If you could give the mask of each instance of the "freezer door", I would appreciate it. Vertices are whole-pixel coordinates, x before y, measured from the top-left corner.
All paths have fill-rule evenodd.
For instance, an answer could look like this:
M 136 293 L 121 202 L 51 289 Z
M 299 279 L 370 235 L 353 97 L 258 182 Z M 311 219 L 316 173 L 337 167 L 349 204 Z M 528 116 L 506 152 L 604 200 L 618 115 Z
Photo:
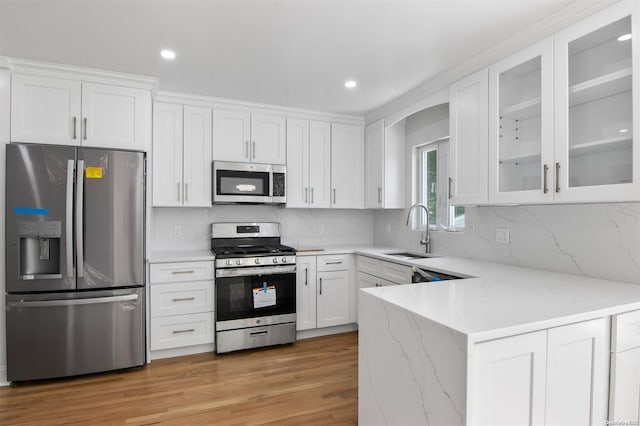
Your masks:
M 6 292 L 26 292 L 68 290 L 75 288 L 73 238 L 73 213 L 75 148 L 47 145 L 9 144 L 6 148 L 6 220 L 5 224 L 6 264 Z
M 6 307 L 7 353 L 7 377 L 9 381 L 36 380 L 85 374 L 139 366 L 145 364 L 144 303 L 144 288 L 138 289 L 29 295 L 7 295 Z
M 76 210 L 76 240 L 78 289 L 95 289 L 144 285 L 144 153 L 135 152 L 80 148 L 78 152 Z

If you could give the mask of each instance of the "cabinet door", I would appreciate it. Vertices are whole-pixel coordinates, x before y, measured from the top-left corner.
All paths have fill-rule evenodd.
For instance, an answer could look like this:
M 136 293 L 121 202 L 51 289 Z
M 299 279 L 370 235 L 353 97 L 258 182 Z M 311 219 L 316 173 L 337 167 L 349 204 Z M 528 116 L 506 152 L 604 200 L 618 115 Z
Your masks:
M 99 147 L 147 151 L 150 145 L 151 137 L 151 93 L 147 90 L 91 83 L 82 83 L 82 145 L 89 147 Z
M 545 421 L 544 415 L 545 407 L 546 341 L 546 330 L 482 343 L 475 345 L 475 354 L 473 358 L 473 394 L 469 424 L 484 426 L 543 425 Z
M 550 177 L 553 170 L 553 112 L 553 40 L 550 38 L 524 49 L 492 66 L 489 73 L 490 95 L 489 160 L 489 199 L 491 203 L 536 202 L 553 200 Z
M 640 130 L 640 92 L 632 89 L 640 87 L 640 47 L 636 36 L 640 31 L 638 10 L 640 3 L 633 1 L 623 1 L 560 32 L 555 36 L 556 88 L 556 166 L 555 199 L 562 201 L 636 201 L 640 199 L 640 144 L 635 136 Z
M 313 208 L 329 208 L 331 205 L 330 201 L 331 177 L 331 124 L 327 122 L 322 122 L 310 121 L 310 128 L 309 155 L 309 206 Z
M 485 204 L 488 200 L 488 69 L 483 69 L 450 86 L 450 164 L 451 168 L 450 195 L 452 205 L 479 204 Z
M 322 272 L 317 274 L 318 281 L 317 296 L 317 328 L 348 324 L 350 321 L 350 294 L 349 271 L 332 271 L 330 272 Z
M 365 208 L 379 208 L 383 207 L 383 182 L 385 172 L 384 167 L 384 120 L 380 120 L 366 127 L 365 134 Z
M 296 300 L 297 298 L 296 309 L 297 321 L 296 328 L 298 331 L 316 328 L 316 256 L 298 256 L 296 263 Z
M 250 113 L 215 109 L 213 111 L 213 161 L 250 162 Z
M 361 126 L 340 124 L 332 124 L 331 147 L 331 180 L 332 184 L 331 207 L 336 208 L 364 208 L 364 155 L 363 130 Z
M 212 109 L 188 106 L 184 106 L 183 157 L 183 177 L 184 185 L 183 189 L 184 199 L 183 205 L 197 207 L 211 207 L 212 161 Z
M 609 370 L 609 337 L 610 323 L 607 317 L 548 330 L 547 357 L 546 425 L 604 425 L 607 418 L 607 393 Z
M 152 176 L 153 206 L 158 207 L 167 207 L 182 206 L 183 149 L 183 109 L 181 105 L 162 103 L 154 103 L 153 124 L 153 172 Z
M 626 424 L 640 424 L 640 347 L 611 355 L 611 373 L 609 415 L 610 424 L 625 424 L 622 422 L 629 422 Z
M 309 120 L 287 119 L 286 123 L 287 127 L 287 176 L 286 189 L 287 207 L 308 207 L 310 194 L 309 193 Z
M 14 74 L 12 78 L 11 95 L 11 141 L 47 144 L 80 145 L 81 84 L 79 81 Z
M 251 162 L 269 164 L 277 164 L 282 165 L 286 164 L 286 133 L 285 118 L 280 116 L 261 115 L 251 114 Z

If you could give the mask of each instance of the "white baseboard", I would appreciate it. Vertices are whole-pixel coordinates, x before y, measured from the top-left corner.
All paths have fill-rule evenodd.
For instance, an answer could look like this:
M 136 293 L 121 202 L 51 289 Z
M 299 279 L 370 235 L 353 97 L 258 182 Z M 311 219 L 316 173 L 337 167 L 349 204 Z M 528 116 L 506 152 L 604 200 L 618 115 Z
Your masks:
M 174 348 L 162 350 L 151 351 L 151 360 L 182 356 L 215 351 L 215 344 L 207 344 L 190 346 L 178 348 Z
M 9 386 L 10 384 L 11 383 L 7 381 L 7 367 L 5 366 L 0 366 L 0 386 Z
M 343 325 L 337 326 L 314 329 L 299 331 L 297 333 L 297 339 L 300 340 L 309 338 L 329 335 L 342 333 L 354 331 L 358 329 L 358 325 L 354 323 L 350 324 Z

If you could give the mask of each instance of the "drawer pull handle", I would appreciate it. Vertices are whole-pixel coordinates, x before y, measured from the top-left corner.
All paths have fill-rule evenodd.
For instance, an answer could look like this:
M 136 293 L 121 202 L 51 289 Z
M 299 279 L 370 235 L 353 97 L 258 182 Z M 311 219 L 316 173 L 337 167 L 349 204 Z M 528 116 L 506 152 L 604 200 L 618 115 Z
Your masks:
M 329 261 L 325 262 L 326 265 L 341 264 L 342 264 L 342 261 Z
M 187 298 L 176 298 L 172 299 L 173 302 L 188 301 L 192 301 L 196 299 L 193 297 L 189 297 Z
M 250 337 L 254 337 L 265 336 L 269 333 L 268 332 L 267 330 L 263 330 L 265 331 L 250 332 Z
M 192 328 L 191 329 L 177 330 L 172 331 L 173 334 L 188 333 L 194 332 L 195 330 L 196 329 Z
M 183 271 L 173 271 L 170 273 L 174 275 L 179 274 L 191 274 L 195 273 L 195 270 L 187 270 Z

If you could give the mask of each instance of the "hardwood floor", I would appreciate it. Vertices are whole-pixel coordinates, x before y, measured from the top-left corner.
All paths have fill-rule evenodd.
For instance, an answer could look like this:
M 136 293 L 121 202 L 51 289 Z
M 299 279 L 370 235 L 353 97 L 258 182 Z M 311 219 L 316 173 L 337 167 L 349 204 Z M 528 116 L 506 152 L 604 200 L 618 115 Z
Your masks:
M 273 347 L 221 355 L 210 353 L 153 361 L 150 365 L 133 370 L 52 381 L 22 384 L 0 388 L 0 425 L 116 424 L 139 425 L 162 424 L 191 425 L 342 425 L 357 424 L 357 332 L 347 333 L 298 341 L 293 345 Z

